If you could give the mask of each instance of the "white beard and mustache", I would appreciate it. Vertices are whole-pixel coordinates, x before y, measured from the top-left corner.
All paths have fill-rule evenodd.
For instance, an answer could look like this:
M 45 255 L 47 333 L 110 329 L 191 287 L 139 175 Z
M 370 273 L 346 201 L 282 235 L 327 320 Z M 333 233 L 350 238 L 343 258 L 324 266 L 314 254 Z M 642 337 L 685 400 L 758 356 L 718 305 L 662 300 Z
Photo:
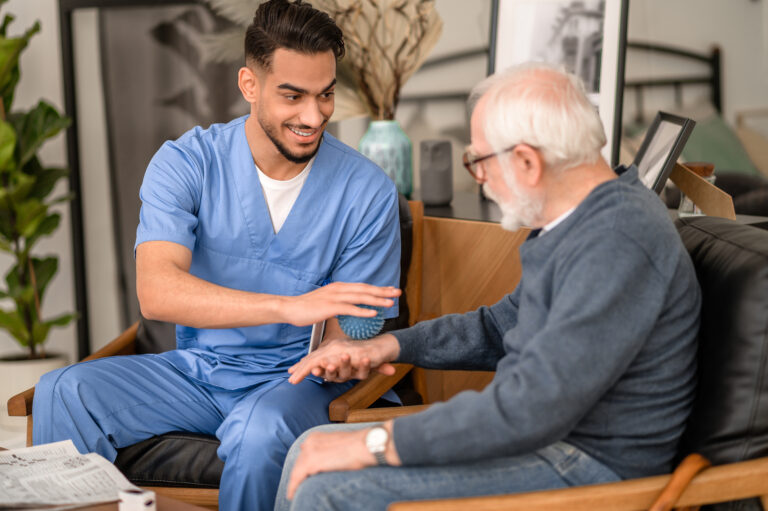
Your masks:
M 487 182 L 483 184 L 483 190 L 486 196 L 495 202 L 501 209 L 502 217 L 500 222 L 503 229 L 510 231 L 515 231 L 522 227 L 531 227 L 540 215 L 543 208 L 543 201 L 531 196 L 526 195 L 520 191 L 519 187 L 512 176 L 507 176 L 505 172 L 504 180 L 508 188 L 514 197 L 513 201 L 505 201 L 500 199 L 490 188 Z

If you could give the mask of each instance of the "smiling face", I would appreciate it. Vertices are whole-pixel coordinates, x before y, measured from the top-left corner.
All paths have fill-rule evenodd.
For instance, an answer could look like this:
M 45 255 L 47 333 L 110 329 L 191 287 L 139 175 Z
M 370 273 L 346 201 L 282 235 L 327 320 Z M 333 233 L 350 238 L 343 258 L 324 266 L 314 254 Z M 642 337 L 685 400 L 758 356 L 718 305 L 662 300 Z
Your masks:
M 306 163 L 315 155 L 319 147 L 322 134 L 334 110 L 334 92 L 336 81 L 336 61 L 332 51 L 310 54 L 279 48 L 275 51 L 269 70 L 259 69 L 254 65 L 241 69 L 240 85 L 244 95 L 251 104 L 251 113 L 256 122 L 250 129 L 260 150 L 264 150 L 264 144 L 270 145 L 286 160 L 295 164 Z

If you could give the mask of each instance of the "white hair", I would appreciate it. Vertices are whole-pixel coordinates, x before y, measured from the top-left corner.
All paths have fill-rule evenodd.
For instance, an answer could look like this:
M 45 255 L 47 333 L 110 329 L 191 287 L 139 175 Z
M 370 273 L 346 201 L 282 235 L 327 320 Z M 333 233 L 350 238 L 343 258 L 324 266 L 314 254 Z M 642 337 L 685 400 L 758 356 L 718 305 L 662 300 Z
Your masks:
M 528 63 L 515 66 L 493 75 L 480 82 L 471 92 L 469 104 L 472 109 L 481 97 L 486 98 L 484 108 L 484 137 L 495 151 L 502 151 L 518 143 L 525 143 L 539 149 L 547 167 L 553 170 L 560 170 L 587 163 L 595 163 L 599 158 L 601 149 L 606 143 L 605 133 L 596 108 L 589 102 L 582 81 L 576 76 L 544 63 Z

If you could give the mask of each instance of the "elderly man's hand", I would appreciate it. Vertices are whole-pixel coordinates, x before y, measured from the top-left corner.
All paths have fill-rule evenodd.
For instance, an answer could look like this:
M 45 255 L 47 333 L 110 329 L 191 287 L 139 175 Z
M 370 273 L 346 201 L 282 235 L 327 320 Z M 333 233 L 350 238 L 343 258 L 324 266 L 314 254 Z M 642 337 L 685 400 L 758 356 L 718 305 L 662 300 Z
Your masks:
M 351 379 L 366 379 L 372 370 L 389 375 L 394 374 L 395 370 L 389 362 L 395 360 L 399 353 L 399 344 L 396 338 L 390 334 L 385 334 L 372 339 L 363 341 L 355 341 L 347 339 L 332 339 L 324 341 L 318 349 L 308 355 L 288 370 L 291 375 L 289 379 L 291 383 L 297 384 L 310 374 L 320 377 L 333 382 L 342 382 Z
M 361 430 L 324 433 L 316 432 L 309 435 L 301 446 L 301 451 L 293 467 L 287 488 L 287 499 L 292 500 L 299 485 L 308 477 L 323 472 L 357 470 L 376 465 L 375 457 L 368 450 L 365 445 L 365 438 L 370 428 L 366 428 Z M 385 456 L 388 464 L 394 466 L 401 466 L 401 461 L 392 440 L 392 422 L 388 421 L 382 425 L 391 435 L 385 452 Z

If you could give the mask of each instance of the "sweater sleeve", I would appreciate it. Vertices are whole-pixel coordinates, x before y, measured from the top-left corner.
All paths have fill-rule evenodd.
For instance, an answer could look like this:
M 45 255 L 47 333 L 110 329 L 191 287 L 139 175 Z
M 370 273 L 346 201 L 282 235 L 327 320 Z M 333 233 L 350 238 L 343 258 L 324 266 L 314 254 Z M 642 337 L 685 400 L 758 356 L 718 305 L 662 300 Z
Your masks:
M 464 391 L 447 402 L 434 405 L 424 412 L 394 420 L 394 439 L 397 451 L 405 465 L 436 465 L 515 455 L 532 451 L 564 438 L 601 397 L 624 373 L 652 330 L 664 302 L 667 285 L 641 247 L 628 238 L 614 234 L 586 240 L 558 262 L 552 298 L 545 324 L 528 339 L 520 340 L 520 352 L 510 349 L 499 363 L 493 380 L 482 392 Z M 468 323 L 461 336 L 485 323 L 479 319 Z M 451 347 L 461 342 L 442 340 L 438 346 Z M 441 337 L 450 337 L 450 333 L 440 330 Z
M 514 327 L 517 321 L 518 295 L 516 289 L 512 294 L 506 295 L 496 304 L 490 307 L 484 306 L 475 311 L 464 314 L 451 314 L 429 321 L 419 323 L 408 329 L 391 332 L 398 340 L 400 347 L 398 362 L 411 363 L 423 368 L 469 370 L 495 370 L 497 362 L 504 356 L 503 341 L 503 333 Z

